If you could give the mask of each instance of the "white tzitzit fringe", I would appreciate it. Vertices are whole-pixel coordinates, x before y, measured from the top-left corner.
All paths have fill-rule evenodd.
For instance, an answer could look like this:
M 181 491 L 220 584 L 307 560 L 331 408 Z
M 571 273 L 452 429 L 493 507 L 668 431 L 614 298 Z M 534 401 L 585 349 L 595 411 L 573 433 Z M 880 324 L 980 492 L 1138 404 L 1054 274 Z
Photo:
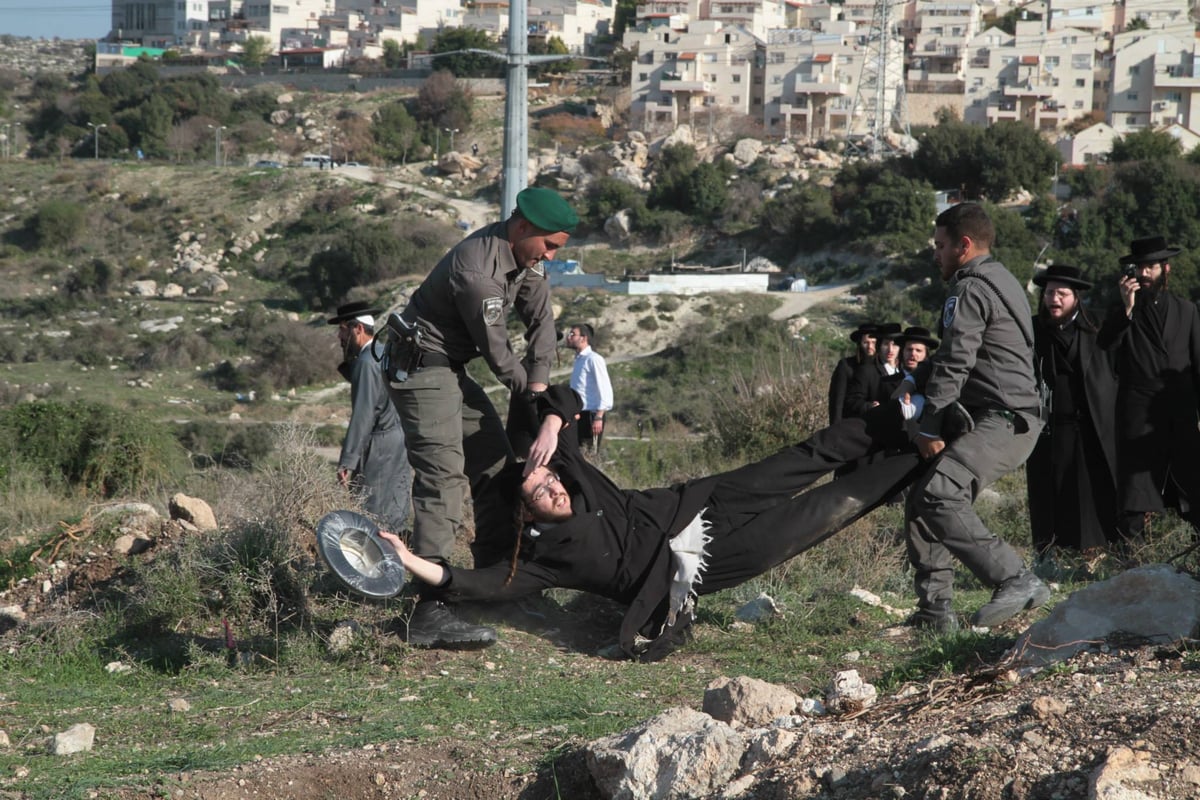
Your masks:
M 669 545 L 672 552 L 673 575 L 670 593 L 670 601 L 667 625 L 674 624 L 677 614 L 692 603 L 693 587 L 702 583 L 702 573 L 706 566 L 707 553 L 706 548 L 711 539 L 707 532 L 711 526 L 703 517 L 706 509 L 702 509 L 698 515 L 682 530 L 670 540 Z

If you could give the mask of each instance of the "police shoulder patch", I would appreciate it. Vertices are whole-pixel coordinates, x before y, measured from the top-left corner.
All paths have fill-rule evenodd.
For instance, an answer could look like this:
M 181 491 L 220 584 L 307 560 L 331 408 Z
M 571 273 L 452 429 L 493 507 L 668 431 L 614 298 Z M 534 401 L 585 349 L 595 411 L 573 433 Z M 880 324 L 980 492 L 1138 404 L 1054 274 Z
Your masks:
M 957 304 L 958 296 L 950 296 L 946 301 L 943 310 L 942 324 L 943 328 L 950 328 L 954 322 Z
M 490 325 L 496 324 L 503 319 L 504 301 L 503 297 L 490 297 L 484 299 L 482 305 L 482 313 L 485 324 Z

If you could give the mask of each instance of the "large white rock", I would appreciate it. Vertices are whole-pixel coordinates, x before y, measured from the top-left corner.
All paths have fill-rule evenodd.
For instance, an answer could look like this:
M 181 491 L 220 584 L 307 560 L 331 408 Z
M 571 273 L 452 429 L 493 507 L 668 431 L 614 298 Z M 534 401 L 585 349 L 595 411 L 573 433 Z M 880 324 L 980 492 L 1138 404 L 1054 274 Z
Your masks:
M 673 708 L 659 714 L 629 731 L 601 739 L 587 746 L 585 753 L 589 770 L 602 795 L 610 800 L 679 800 L 707 797 L 726 785 L 736 773 L 746 747 L 744 738 L 729 725 L 712 719 L 709 715 L 688 708 Z
M 1083 588 L 1055 606 L 1049 616 L 1030 627 L 1017 641 L 1007 657 L 1015 665 L 1041 666 L 1063 660 L 1118 633 L 1122 639 L 1140 639 L 1153 643 L 1167 643 L 1193 636 L 1200 625 L 1200 583 L 1186 573 L 1166 564 L 1152 564 L 1129 570 L 1104 581 Z
M 72 726 L 65 731 L 55 734 L 51 743 L 50 751 L 55 755 L 64 755 L 92 750 L 94 743 L 95 727 L 87 723 L 79 723 Z

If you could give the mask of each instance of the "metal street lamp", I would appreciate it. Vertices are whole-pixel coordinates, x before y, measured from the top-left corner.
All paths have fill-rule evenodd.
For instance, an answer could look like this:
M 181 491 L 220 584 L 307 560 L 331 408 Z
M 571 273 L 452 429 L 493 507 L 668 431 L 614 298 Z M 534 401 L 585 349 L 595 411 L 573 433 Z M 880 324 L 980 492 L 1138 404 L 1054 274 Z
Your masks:
M 87 125 L 93 129 L 94 147 L 94 160 L 98 160 L 98 154 L 99 134 L 100 130 L 106 128 L 107 124 L 101 124 L 97 125 L 88 121 Z
M 221 131 L 226 130 L 226 126 L 218 126 L 208 125 L 207 127 L 214 130 L 215 134 L 214 151 L 214 167 L 221 167 L 220 156 L 220 149 Z
M 444 130 L 450 135 L 449 151 L 452 152 L 454 151 L 454 135 L 461 131 L 458 129 L 445 128 Z

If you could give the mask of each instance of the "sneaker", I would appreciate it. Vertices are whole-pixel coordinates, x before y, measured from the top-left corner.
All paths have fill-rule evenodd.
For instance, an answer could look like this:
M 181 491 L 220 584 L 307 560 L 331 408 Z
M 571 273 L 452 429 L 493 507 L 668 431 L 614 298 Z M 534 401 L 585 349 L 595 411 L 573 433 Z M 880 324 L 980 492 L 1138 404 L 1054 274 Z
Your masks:
M 928 630 L 940 634 L 948 634 L 957 632 L 959 625 L 957 617 L 952 608 L 949 600 L 937 600 L 927 607 L 920 607 L 904 621 L 904 625 Z
M 980 627 L 992 627 L 1007 620 L 1021 611 L 1038 608 L 1049 600 L 1051 592 L 1044 582 L 1031 572 L 1026 570 L 1015 577 L 1003 582 L 994 592 L 991 600 L 974 614 L 971 621 L 973 625 Z
M 445 603 L 434 601 L 417 602 L 401 636 L 413 647 L 448 649 L 470 649 L 487 647 L 497 640 L 496 630 L 491 627 L 473 624 L 460 619 Z

